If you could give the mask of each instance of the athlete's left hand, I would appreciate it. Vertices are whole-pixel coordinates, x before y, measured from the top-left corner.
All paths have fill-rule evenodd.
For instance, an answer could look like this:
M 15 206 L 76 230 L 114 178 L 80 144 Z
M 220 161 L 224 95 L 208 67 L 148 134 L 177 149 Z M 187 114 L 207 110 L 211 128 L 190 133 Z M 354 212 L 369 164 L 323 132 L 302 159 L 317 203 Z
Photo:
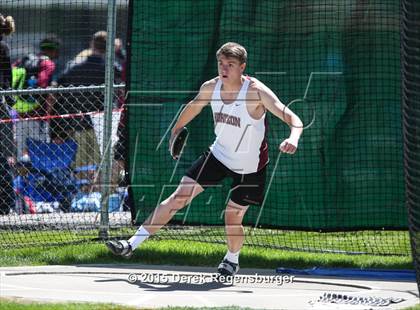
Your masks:
M 298 141 L 294 139 L 289 138 L 287 139 L 286 139 L 280 144 L 279 149 L 282 152 L 289 154 L 293 154 L 296 152 L 298 144 Z

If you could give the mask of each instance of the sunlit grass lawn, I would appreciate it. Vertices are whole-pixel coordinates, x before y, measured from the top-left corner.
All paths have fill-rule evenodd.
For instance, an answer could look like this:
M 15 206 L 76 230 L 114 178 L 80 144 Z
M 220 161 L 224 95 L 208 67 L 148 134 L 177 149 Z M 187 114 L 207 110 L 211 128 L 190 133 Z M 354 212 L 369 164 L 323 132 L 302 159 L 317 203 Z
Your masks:
M 39 246 L 3 250 L 0 254 L 0 266 L 47 265 L 128 263 L 132 263 L 198 266 L 215 266 L 220 262 L 226 251 L 226 246 L 222 244 L 217 244 L 178 240 L 148 240 L 137 249 L 130 260 L 113 256 L 102 243 L 86 243 L 75 245 L 69 245 L 49 247 Z M 241 250 L 240 263 L 242 268 L 274 268 L 278 267 L 309 268 L 317 266 L 332 267 L 375 268 L 406 269 L 412 269 L 412 261 L 410 256 L 389 256 L 357 255 L 318 253 L 294 252 L 268 248 L 246 246 Z

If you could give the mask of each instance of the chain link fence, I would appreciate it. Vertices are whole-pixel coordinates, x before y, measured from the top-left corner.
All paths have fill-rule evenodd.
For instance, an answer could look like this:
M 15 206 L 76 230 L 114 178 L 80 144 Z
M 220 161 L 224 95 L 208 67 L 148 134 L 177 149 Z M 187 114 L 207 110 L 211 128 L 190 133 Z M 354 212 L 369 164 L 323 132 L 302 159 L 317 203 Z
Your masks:
M 0 14 L 9 20 L 14 20 L 13 30 L 0 34 L 1 47 L 5 52 L 0 55 L 0 247 L 57 244 L 96 240 L 105 206 L 109 209 L 109 227 L 128 228 L 131 221 L 124 169 L 124 118 L 126 54 L 125 50 L 128 21 L 128 0 L 107 1 L 101 0 L 36 0 L 30 1 L 4 0 L 0 9 Z M 105 85 L 109 84 L 106 79 L 107 63 L 114 77 L 114 90 L 112 104 L 112 125 L 108 120 Z M 115 27 L 110 27 L 109 12 L 117 22 Z M 114 49 L 107 45 L 108 38 L 112 38 Z M 111 150 L 111 158 L 107 157 L 107 150 Z M 109 179 L 110 168 L 113 173 Z M 113 60 L 108 60 L 111 53 Z M 108 130 L 112 126 L 110 136 Z
M 31 102 L 39 107 L 31 113 L 19 113 L 14 109 L 8 109 L 9 118 L 0 119 L 2 170 L 0 180 L 2 185 L 0 227 L 3 240 L 7 242 L 7 234 L 11 232 L 37 232 L 53 229 L 84 232 L 84 236 L 88 230 L 89 241 L 96 237 L 99 224 L 99 214 L 102 204 L 108 203 L 111 227 L 127 227 L 132 219 L 129 210 L 124 165 L 125 148 L 124 135 L 124 84 L 114 85 L 111 139 L 107 142 L 103 140 L 104 120 L 104 86 L 62 87 L 28 90 L 0 90 L 0 96 L 7 100 Z M 112 174 L 111 183 L 103 183 L 101 174 L 104 163 L 103 153 L 109 146 L 112 153 Z M 108 201 L 103 200 L 104 187 L 110 187 Z M 81 239 L 79 234 L 67 240 L 73 242 Z M 36 242 L 36 239 L 25 238 L 26 242 Z

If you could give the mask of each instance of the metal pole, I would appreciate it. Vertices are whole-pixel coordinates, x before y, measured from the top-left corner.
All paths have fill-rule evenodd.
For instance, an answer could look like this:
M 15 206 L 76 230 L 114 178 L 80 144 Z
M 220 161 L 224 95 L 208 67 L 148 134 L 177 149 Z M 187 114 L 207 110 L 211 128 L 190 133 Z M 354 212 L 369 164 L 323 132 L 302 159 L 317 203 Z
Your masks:
M 105 75 L 105 85 L 104 108 L 103 146 L 102 153 L 104 157 L 103 161 L 102 178 L 102 200 L 100 217 L 99 238 L 106 239 L 108 236 L 109 223 L 108 204 L 108 199 L 110 194 L 111 176 L 112 167 L 111 148 L 112 120 L 114 75 L 114 59 L 115 55 L 114 46 L 116 23 L 116 0 L 108 0 L 107 33 L 106 52 Z

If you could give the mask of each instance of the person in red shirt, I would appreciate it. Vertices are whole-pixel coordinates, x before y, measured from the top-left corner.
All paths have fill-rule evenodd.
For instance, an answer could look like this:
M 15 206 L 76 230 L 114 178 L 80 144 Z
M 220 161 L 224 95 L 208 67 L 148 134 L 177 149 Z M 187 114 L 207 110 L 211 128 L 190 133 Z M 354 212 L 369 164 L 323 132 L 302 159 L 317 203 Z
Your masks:
M 38 86 L 44 88 L 48 87 L 50 85 L 56 66 L 54 60 L 58 58 L 59 54 L 59 42 L 56 38 L 50 37 L 52 38 L 47 38 L 43 39 L 40 43 L 40 52 L 38 55 L 42 58 L 39 65 L 38 80 Z

